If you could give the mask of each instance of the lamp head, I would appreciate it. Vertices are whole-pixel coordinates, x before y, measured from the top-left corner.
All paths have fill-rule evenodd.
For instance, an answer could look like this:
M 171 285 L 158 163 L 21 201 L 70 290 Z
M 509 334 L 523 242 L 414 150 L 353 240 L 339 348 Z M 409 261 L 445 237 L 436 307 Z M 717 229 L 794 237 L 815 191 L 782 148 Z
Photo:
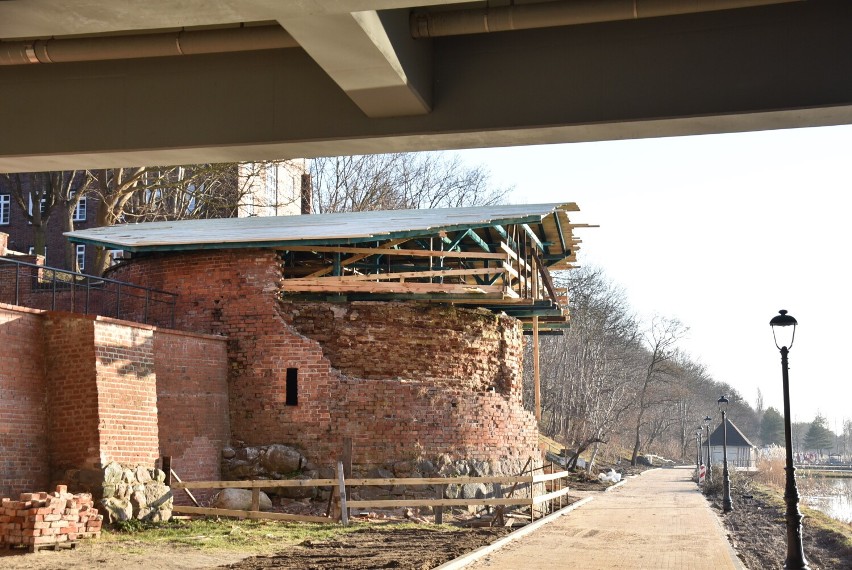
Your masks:
M 776 346 L 780 351 L 783 346 L 789 350 L 792 346 L 794 340 L 797 321 L 793 316 L 787 314 L 787 310 L 780 310 L 778 315 L 772 318 L 770 322 Z M 779 344 L 779 336 L 781 341 Z
M 719 407 L 720 412 L 725 413 L 727 409 L 729 402 L 729 401 L 724 394 L 723 396 L 721 396 L 717 402 Z
M 709 426 L 712 421 L 712 419 L 710 416 L 706 416 L 703 421 L 704 421 L 705 426 Z
M 696 436 L 700 438 L 702 434 L 702 429 L 699 427 L 696 431 Z

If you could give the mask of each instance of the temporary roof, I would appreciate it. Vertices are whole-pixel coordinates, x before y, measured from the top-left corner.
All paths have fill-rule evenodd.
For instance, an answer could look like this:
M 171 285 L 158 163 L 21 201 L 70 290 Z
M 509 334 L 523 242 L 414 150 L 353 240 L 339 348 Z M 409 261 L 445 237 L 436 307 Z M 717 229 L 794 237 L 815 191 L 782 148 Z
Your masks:
M 552 204 L 484 206 L 479 207 L 391 210 L 292 216 L 231 218 L 138 223 L 99 227 L 65 233 L 69 240 L 76 243 L 89 244 L 133 252 L 256 247 L 280 247 L 290 245 L 322 245 L 363 243 L 443 231 L 511 224 L 542 224 L 539 228 L 530 226 L 541 241 L 556 245 L 559 250 L 570 251 L 570 246 L 564 241 L 571 227 L 565 212 L 579 210 L 574 203 Z
M 81 230 L 65 234 L 73 242 L 126 250 L 136 255 L 158 252 L 246 248 L 267 248 L 281 251 L 282 260 L 281 294 L 290 297 L 387 300 L 405 299 L 474 305 L 504 311 L 531 325 L 534 317 L 543 329 L 564 327 L 568 321 L 566 293 L 554 285 L 549 271 L 570 268 L 580 244 L 572 229 L 584 225 L 570 222 L 568 212 L 579 211 L 575 203 L 545 204 L 357 212 L 292 216 L 236 218 L 127 224 Z

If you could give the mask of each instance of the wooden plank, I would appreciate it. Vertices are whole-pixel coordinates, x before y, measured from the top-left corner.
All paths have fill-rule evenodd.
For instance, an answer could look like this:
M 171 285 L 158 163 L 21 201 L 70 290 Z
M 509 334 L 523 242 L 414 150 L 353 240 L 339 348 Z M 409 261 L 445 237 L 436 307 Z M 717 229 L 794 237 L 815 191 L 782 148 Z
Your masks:
M 508 498 L 489 498 L 484 499 L 411 499 L 389 500 L 366 500 L 348 501 L 348 506 L 354 508 L 413 506 L 457 506 L 480 505 L 486 506 L 491 505 L 511 505 L 520 506 L 532 504 L 532 499 L 528 498 L 518 498 L 514 499 Z
M 459 484 L 500 483 L 533 483 L 533 475 L 522 476 L 494 476 L 472 477 L 425 478 L 355 478 L 347 479 L 347 486 L 398 485 Z
M 505 259 L 505 255 L 498 253 L 476 252 L 459 252 L 436 250 L 425 250 L 381 248 L 369 248 L 322 246 L 289 246 L 277 248 L 282 250 L 327 253 L 366 254 L 366 256 L 377 255 L 397 255 L 413 257 L 437 257 L 471 259 Z
M 178 489 L 238 488 L 249 489 L 253 488 L 302 487 L 315 487 L 334 486 L 338 483 L 336 479 L 317 479 L 307 480 L 294 479 L 290 480 L 262 480 L 240 481 L 209 481 L 187 482 L 174 482 L 171 488 Z
M 537 483 L 555 480 L 565 478 L 571 473 L 568 471 L 559 471 L 550 474 L 546 474 L 538 475 L 533 476 L 533 482 Z
M 538 425 L 541 423 L 541 400 L 540 377 L 539 352 L 539 325 L 538 316 L 534 314 L 532 327 L 533 329 L 533 355 L 534 377 L 534 395 L 535 417 Z
M 542 503 L 565 495 L 569 492 L 569 488 L 565 486 L 565 488 L 541 495 L 534 498 L 534 504 L 537 505 Z
M 201 506 L 192 493 L 188 489 L 184 488 L 184 491 L 196 507 L 200 507 Z M 170 474 L 178 483 L 182 482 L 176 473 L 170 467 L 169 469 Z
M 503 268 L 504 272 L 510 274 L 514 279 L 518 279 L 520 277 L 518 272 L 509 264 L 506 262 L 503 263 Z
M 256 487 L 252 489 L 251 506 L 250 511 L 260 511 L 260 489 Z
M 439 505 L 434 508 L 435 524 L 443 524 L 443 506 Z M 436 500 L 443 500 L 446 489 L 446 485 L 436 485 Z
M 346 266 L 357 262 L 375 254 L 359 254 L 341 261 L 340 266 Z M 328 267 L 311 274 L 307 277 L 319 277 L 331 273 L 334 269 L 333 265 L 332 267 Z M 394 246 L 404 242 L 409 241 L 409 238 L 394 239 L 382 245 L 385 248 L 391 248 Z
M 485 296 L 490 295 L 496 298 L 503 298 L 503 287 L 499 286 L 429 283 L 359 281 L 346 278 L 325 278 L 309 279 L 298 278 L 282 280 L 281 284 L 283 292 L 308 292 L 312 291 L 331 292 L 359 292 L 382 293 L 438 293 Z
M 189 514 L 209 516 L 222 516 L 253 519 L 258 519 L 279 520 L 309 522 L 328 523 L 333 522 L 331 518 L 324 517 L 271 512 L 248 511 L 212 508 L 192 507 L 175 505 L 172 509 L 174 513 Z
M 340 500 L 341 522 L 343 526 L 348 526 L 348 508 L 346 494 L 346 486 L 343 465 L 343 461 L 338 461 L 337 467 L 339 495 Z
M 494 267 L 492 268 L 460 269 L 430 270 L 424 271 L 399 272 L 395 272 L 376 274 L 365 274 L 353 275 L 342 277 L 330 277 L 323 280 L 338 281 L 358 281 L 383 280 L 405 278 L 423 278 L 446 277 L 474 275 L 488 275 L 502 273 L 504 272 L 504 268 Z M 283 282 L 289 284 L 289 280 Z
M 558 301 L 559 299 L 555 290 L 549 270 L 545 267 L 537 253 L 534 253 L 534 257 L 544 286 L 553 301 Z

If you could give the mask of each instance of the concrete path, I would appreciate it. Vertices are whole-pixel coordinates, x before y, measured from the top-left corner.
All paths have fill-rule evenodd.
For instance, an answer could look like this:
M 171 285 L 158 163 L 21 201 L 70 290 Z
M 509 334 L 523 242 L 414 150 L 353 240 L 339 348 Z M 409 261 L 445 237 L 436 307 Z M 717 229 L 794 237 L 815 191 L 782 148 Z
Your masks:
M 596 496 L 592 501 L 465 567 L 469 569 L 513 570 L 526 569 L 559 569 L 612 570 L 621 568 L 656 570 L 740 570 L 744 568 L 730 546 L 720 522 L 691 479 L 693 468 L 647 470 L 643 475 L 628 479 L 624 485 Z

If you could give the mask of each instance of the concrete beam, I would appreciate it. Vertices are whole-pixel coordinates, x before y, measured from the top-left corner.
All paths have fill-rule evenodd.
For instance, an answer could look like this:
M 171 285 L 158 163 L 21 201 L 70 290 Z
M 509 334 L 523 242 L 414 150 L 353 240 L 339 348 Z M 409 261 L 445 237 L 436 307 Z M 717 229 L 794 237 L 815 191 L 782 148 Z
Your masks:
M 532 31 L 433 39 L 433 111 L 425 115 L 370 119 L 307 53 L 299 48 L 203 56 L 0 68 L 0 171 L 27 171 L 90 167 L 176 164 L 400 151 L 555 143 L 743 131 L 852 123 L 852 1 L 822 0 L 749 9 Z
M 410 37 L 407 10 L 384 13 L 382 17 L 375 11 L 368 11 L 281 19 L 279 23 L 295 38 L 300 45 L 325 72 L 355 103 L 368 117 L 377 118 L 425 114 L 431 110 L 431 47 L 429 42 L 416 42 Z

